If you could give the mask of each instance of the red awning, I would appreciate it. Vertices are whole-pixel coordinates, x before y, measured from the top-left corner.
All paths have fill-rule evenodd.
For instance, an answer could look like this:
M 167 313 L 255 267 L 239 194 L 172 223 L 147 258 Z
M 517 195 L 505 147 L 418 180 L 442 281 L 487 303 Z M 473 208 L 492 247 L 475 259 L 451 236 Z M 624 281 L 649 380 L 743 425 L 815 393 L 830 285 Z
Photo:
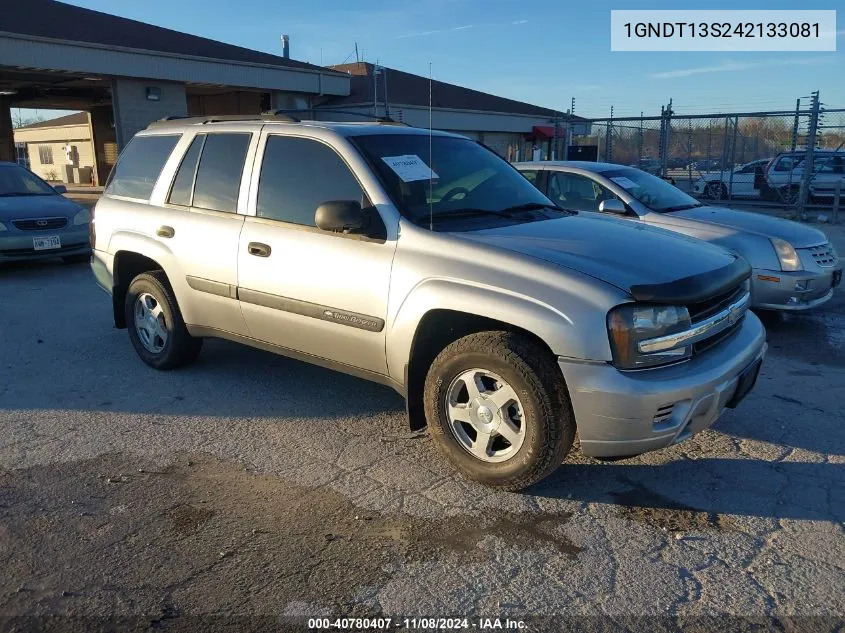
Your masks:
M 552 126 L 534 126 L 532 130 L 531 136 L 536 139 L 550 139 L 555 137 L 555 128 Z

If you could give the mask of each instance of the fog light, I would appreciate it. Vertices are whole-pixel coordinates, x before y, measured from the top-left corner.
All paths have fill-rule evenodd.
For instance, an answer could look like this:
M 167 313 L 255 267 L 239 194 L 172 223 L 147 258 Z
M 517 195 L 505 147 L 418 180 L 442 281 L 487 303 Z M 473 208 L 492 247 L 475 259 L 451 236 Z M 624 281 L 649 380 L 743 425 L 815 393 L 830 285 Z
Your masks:
M 795 283 L 794 290 L 797 291 L 806 291 L 812 289 L 812 280 L 806 279 L 808 280 L 800 280 Z
M 801 303 L 800 297 L 790 296 L 787 301 L 788 306 L 789 305 L 797 305 Z

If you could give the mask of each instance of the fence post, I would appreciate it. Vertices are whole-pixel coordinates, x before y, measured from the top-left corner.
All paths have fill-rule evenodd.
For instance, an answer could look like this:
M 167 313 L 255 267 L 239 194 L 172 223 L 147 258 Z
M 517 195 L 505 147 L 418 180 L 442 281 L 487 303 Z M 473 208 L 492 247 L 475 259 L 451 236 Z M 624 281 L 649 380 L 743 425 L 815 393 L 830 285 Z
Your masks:
M 734 127 L 730 161 L 731 161 L 728 189 L 728 199 L 732 199 L 732 189 L 734 173 L 733 164 L 735 161 L 737 136 L 738 130 L 738 115 L 734 119 Z M 723 161 L 720 172 L 723 174 L 727 166 Z
M 804 165 L 799 192 L 798 205 L 798 212 L 801 219 L 805 219 L 805 209 L 809 196 L 809 187 L 814 171 L 813 159 L 817 132 L 820 106 L 819 95 L 819 91 L 816 91 L 811 94 L 811 115 L 808 132 L 806 152 L 804 161 Z

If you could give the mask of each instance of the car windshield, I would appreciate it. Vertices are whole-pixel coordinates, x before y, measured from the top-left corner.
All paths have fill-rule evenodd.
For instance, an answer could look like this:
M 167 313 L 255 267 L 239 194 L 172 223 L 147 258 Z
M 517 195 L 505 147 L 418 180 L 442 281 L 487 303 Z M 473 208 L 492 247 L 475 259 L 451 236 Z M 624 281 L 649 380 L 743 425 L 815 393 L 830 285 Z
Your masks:
M 56 193 L 49 185 L 33 174 L 20 166 L 14 165 L 0 167 L 0 196 L 7 197 L 56 195 Z
M 351 137 L 352 141 L 367 158 L 379 176 L 381 181 L 403 215 L 419 225 L 428 226 L 429 221 L 435 229 L 446 222 L 453 231 L 455 222 L 513 223 L 560 217 L 561 211 L 510 165 L 496 154 L 475 142 L 465 138 L 411 134 L 385 134 Z
M 630 195 L 653 211 L 663 213 L 693 208 L 703 206 L 700 202 L 664 180 L 638 169 L 622 168 L 603 172 L 602 176 L 608 178 L 617 185 L 627 191 Z

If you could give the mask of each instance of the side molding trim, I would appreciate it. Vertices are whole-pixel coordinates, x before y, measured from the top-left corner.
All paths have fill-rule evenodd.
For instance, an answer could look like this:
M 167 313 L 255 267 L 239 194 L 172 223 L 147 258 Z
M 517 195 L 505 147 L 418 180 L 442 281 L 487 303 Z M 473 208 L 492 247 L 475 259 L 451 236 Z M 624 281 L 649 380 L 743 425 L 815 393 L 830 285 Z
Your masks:
M 381 332 L 385 324 L 383 319 L 358 313 L 335 309 L 329 306 L 321 305 L 244 288 L 237 288 L 237 294 L 240 301 L 282 311 L 327 321 L 372 332 Z

